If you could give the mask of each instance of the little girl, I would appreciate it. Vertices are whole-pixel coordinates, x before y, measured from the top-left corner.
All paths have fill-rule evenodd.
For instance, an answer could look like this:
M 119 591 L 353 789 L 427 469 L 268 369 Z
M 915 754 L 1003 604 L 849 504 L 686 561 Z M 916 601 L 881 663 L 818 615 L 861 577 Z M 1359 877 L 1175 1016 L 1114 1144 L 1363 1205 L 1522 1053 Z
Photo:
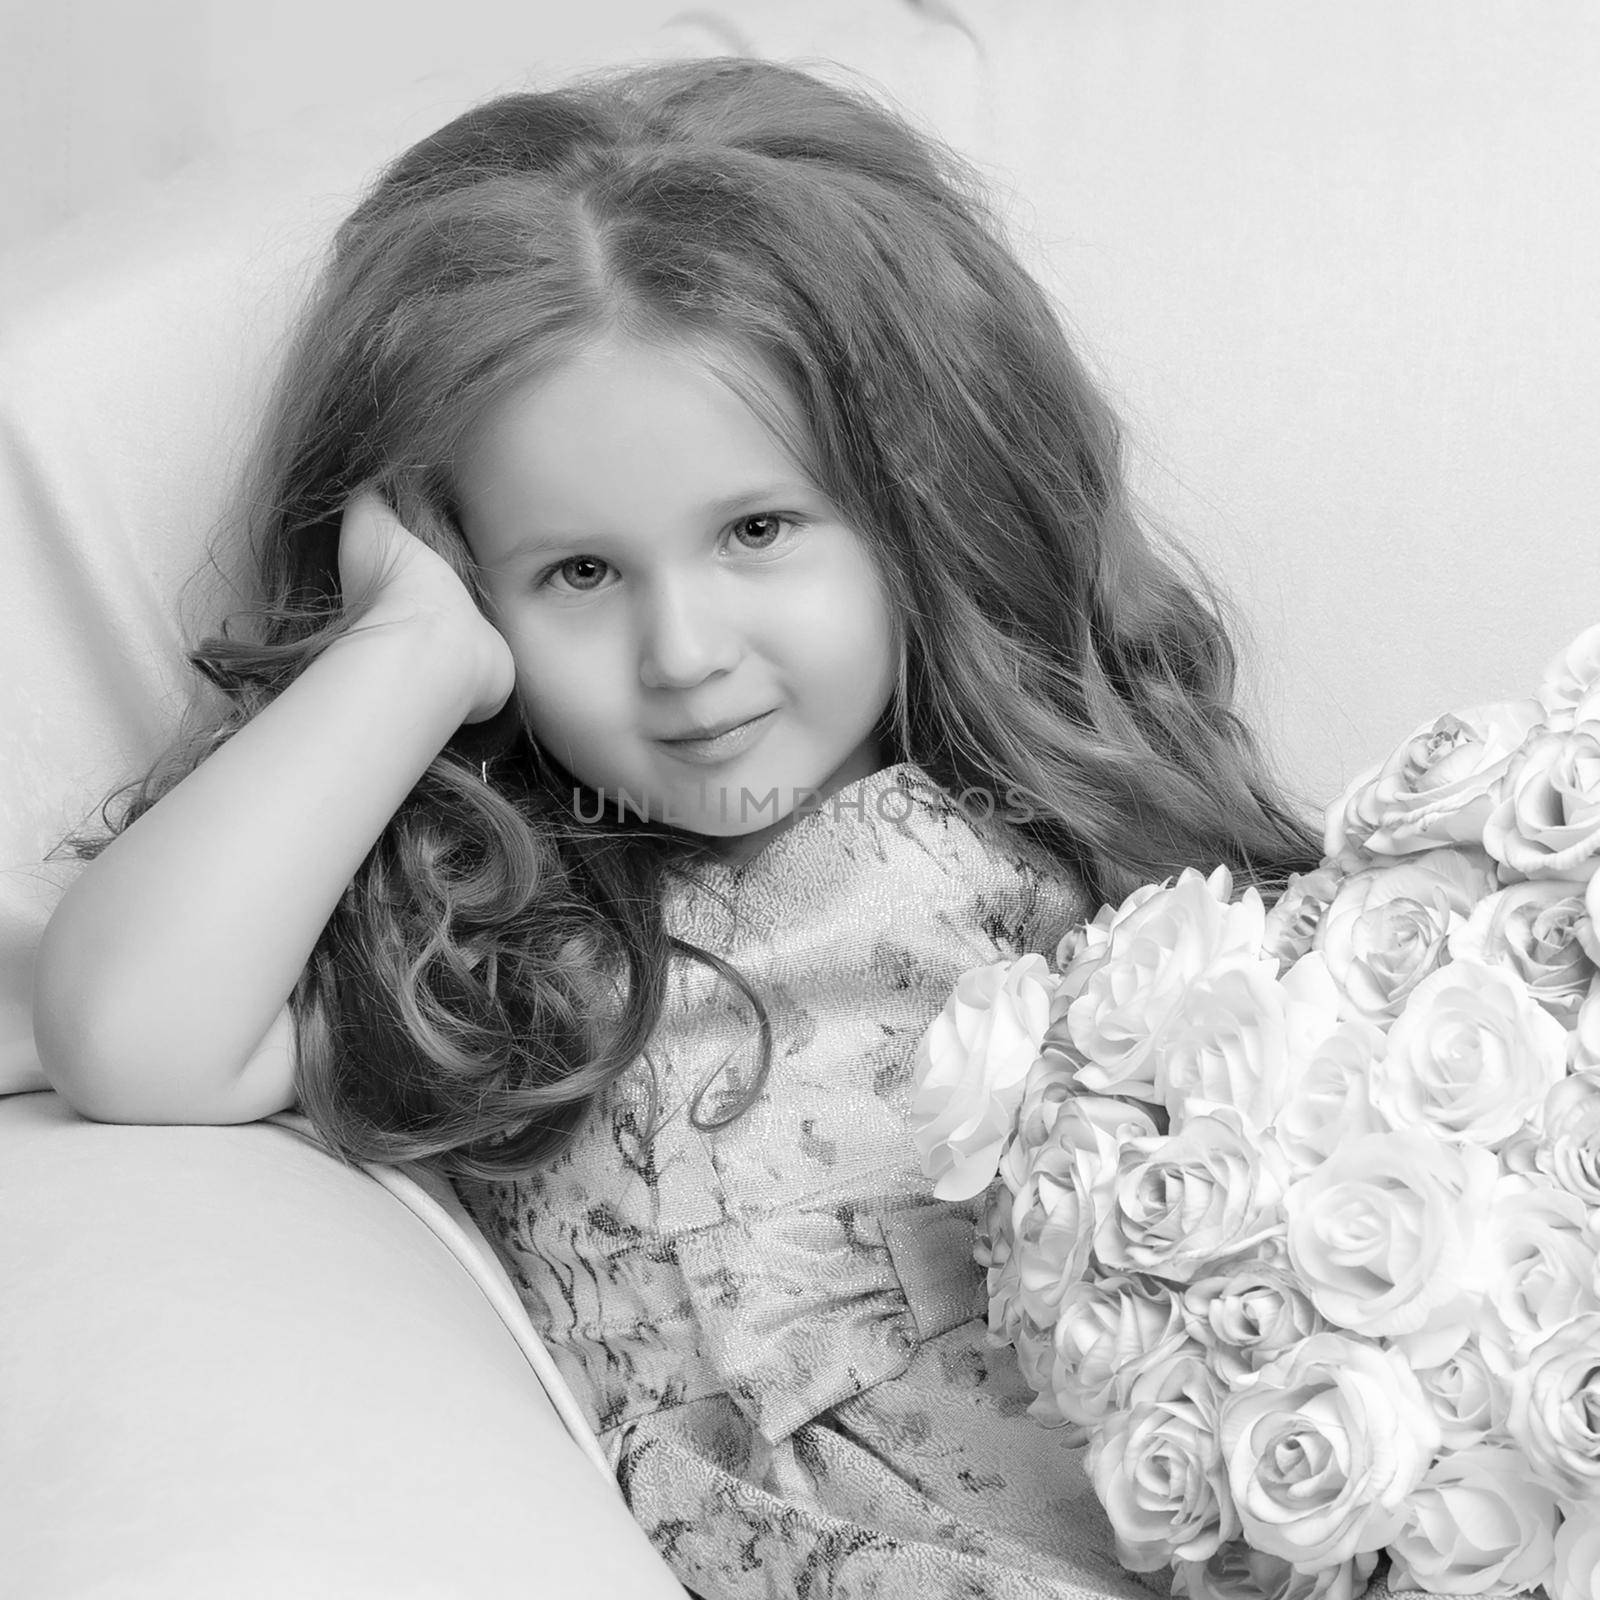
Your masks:
M 1051 946 L 1070 923 L 1140 882 L 1218 860 L 1265 886 L 1316 860 L 1317 842 L 1275 788 L 1232 708 L 1233 652 L 1211 604 L 1150 547 L 1129 504 L 1113 421 L 957 159 L 869 100 L 776 65 L 719 59 L 623 73 L 483 105 L 401 156 L 345 225 L 284 373 L 245 510 L 259 588 L 255 606 L 194 656 L 213 686 L 189 738 L 143 784 L 51 923 L 38 959 L 38 1046 L 59 1092 L 89 1116 L 122 1121 L 245 1122 L 297 1103 L 354 1159 L 439 1161 L 495 1241 L 613 1459 L 629 1503 L 687 1586 L 704 1596 L 1071 1596 L 1133 1593 L 1073 1452 L 1031 1420 L 1012 1356 L 987 1346 L 970 1209 L 933 1202 L 907 1130 L 908 1077 L 918 1038 L 963 969 Z

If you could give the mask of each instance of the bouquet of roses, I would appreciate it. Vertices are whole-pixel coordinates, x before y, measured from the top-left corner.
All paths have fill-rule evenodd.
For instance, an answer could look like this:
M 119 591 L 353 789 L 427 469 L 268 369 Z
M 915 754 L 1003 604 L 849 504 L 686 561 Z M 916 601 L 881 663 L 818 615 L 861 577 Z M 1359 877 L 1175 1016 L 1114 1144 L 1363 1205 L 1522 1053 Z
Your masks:
M 1235 898 L 1226 869 L 1144 888 L 1065 935 L 1051 963 L 1036 955 L 969 971 L 921 1043 L 916 1069 L 915 1134 L 937 1196 L 957 1200 L 990 1191 L 976 1253 L 987 1269 L 992 1336 L 1015 1347 L 1042 1422 L 1073 1429 L 1128 1569 L 1173 1569 L 1173 1593 L 1195 1600 L 1342 1600 L 1361 1593 L 1386 1553 L 1391 1586 L 1439 1593 L 1600 1600 L 1600 625 L 1553 662 L 1535 698 L 1449 714 L 1420 729 L 1328 809 L 1325 860 L 1268 906 L 1253 888 Z

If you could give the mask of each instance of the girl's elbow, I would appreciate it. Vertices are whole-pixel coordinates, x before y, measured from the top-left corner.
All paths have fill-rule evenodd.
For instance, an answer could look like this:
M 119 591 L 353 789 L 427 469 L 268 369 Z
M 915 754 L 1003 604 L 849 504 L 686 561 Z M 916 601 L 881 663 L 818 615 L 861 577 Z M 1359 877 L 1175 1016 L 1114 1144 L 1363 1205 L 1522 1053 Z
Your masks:
M 105 1054 L 86 1043 L 79 1028 L 59 1029 L 35 1016 L 35 1047 L 46 1081 L 63 1102 L 85 1120 L 108 1123 L 152 1123 L 174 1120 L 153 1115 L 147 1094 L 140 1093 L 136 1072 L 130 1072 L 126 1059 L 115 1065 Z
M 36 1050 L 47 1081 L 69 1107 L 87 1120 L 106 1123 L 155 1125 L 244 1123 L 262 1118 L 294 1104 L 294 1057 L 276 1021 L 261 1044 L 242 1060 L 184 1037 L 156 1037 L 112 997 L 53 986 L 48 970 L 35 984 L 34 1025 Z
M 87 1120 L 106 1123 L 151 1124 L 189 1120 L 172 1114 L 173 1107 L 149 1061 L 140 1061 L 136 1046 L 126 1035 L 120 1041 L 91 1004 L 59 1006 L 36 983 L 34 1013 L 34 1041 L 40 1064 L 49 1085 L 72 1110 Z
M 59 1052 L 40 1045 L 39 1056 L 48 1082 L 61 1099 L 84 1120 L 102 1123 L 153 1126 L 180 1125 L 233 1125 L 253 1122 L 292 1108 L 296 1100 L 292 1076 L 239 1070 L 213 1073 L 179 1067 L 172 1061 L 140 1061 L 129 1053 Z
M 36 956 L 32 993 L 32 1019 L 34 1044 L 40 1066 L 49 1085 L 74 1111 L 91 1120 L 116 1121 L 104 1092 L 108 1079 L 96 1041 L 99 1034 L 82 986 L 71 976 L 68 959 L 55 948 L 48 933 Z
M 47 926 L 35 956 L 32 989 L 32 1017 L 34 1042 L 40 1066 L 48 1083 L 70 1107 L 84 1117 L 99 1121 L 131 1120 L 118 1114 L 117 1071 L 110 1063 L 118 1053 L 106 1045 L 117 1028 L 107 1013 L 105 989 L 87 970 L 66 918 L 59 913 Z

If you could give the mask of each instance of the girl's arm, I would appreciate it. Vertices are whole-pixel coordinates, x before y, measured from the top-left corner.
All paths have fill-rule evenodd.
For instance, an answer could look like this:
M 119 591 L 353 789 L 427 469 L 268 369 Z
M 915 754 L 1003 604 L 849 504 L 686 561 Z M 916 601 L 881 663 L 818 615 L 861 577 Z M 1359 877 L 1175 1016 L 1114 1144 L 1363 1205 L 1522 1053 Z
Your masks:
M 332 644 L 292 684 L 99 855 L 65 894 L 40 943 L 35 980 L 35 1031 L 41 1061 L 52 1084 L 82 1115 L 119 1122 L 242 1122 L 293 1104 L 293 1042 L 285 1005 L 338 898 L 406 794 L 458 726 L 493 714 L 512 689 L 511 654 L 445 563 L 406 533 L 377 497 L 362 495 L 346 511 L 339 560 L 346 595 L 371 598 L 361 625 Z

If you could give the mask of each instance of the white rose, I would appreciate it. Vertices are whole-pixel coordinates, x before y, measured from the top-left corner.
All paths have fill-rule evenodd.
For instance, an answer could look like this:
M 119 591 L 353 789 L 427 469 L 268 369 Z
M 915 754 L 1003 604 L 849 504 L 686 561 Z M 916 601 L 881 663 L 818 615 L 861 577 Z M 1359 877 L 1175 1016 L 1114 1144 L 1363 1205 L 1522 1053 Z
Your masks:
M 1590 1499 L 1586 1501 L 1563 1503 L 1564 1520 L 1555 1538 L 1553 1568 L 1546 1585 L 1551 1600 L 1600 1600 L 1600 1500 Z
M 1338 1148 L 1326 1163 L 1290 1185 L 1285 1197 L 1288 1256 L 1318 1311 L 1335 1325 L 1372 1338 L 1405 1339 L 1419 1365 L 1434 1366 L 1462 1343 L 1479 1300 L 1477 1242 L 1487 1214 L 1498 1170 L 1491 1154 L 1475 1148 L 1447 1146 L 1422 1133 L 1366 1135 Z
M 1418 1381 L 1439 1422 L 1444 1450 L 1456 1451 L 1494 1439 L 1501 1434 L 1508 1400 L 1502 1383 L 1489 1366 L 1477 1344 L 1469 1340 L 1436 1366 L 1417 1369 Z
M 1579 706 L 1600 687 L 1600 623 L 1583 632 L 1546 666 L 1539 691 L 1539 698 L 1553 724 L 1570 727 Z
M 1494 1147 L 1508 1138 L 1538 1111 L 1547 1093 L 1566 1073 L 1567 1036 L 1561 1024 L 1535 1001 L 1524 982 L 1507 968 L 1468 960 L 1455 962 L 1423 979 L 1389 1032 L 1386 1050 L 1374 1066 L 1369 1088 L 1373 1104 L 1394 1129 L 1425 1128 L 1437 1137 Z
M 1165 891 L 1162 884 L 1145 884 L 1137 888 L 1117 906 L 1103 905 L 1090 921 L 1072 927 L 1062 936 L 1055 951 L 1054 966 L 1061 979 L 1060 994 L 1067 999 L 1076 998 L 1105 957 L 1112 929 L 1119 925 L 1148 900 Z
M 1475 907 L 1464 924 L 1449 936 L 1448 945 L 1452 960 L 1469 959 L 1506 966 L 1525 982 L 1534 998 L 1569 1029 L 1575 1025 L 1577 1013 L 1597 972 L 1578 935 L 1588 917 L 1584 902 L 1584 885 L 1557 879 L 1539 879 L 1515 884 L 1488 896 Z
M 1497 1181 L 1479 1241 L 1485 1298 L 1480 1324 L 1480 1338 L 1486 1359 L 1505 1377 L 1522 1363 L 1533 1345 L 1581 1313 L 1600 1311 L 1594 1280 L 1600 1261 L 1594 1240 L 1586 1231 L 1589 1210 L 1577 1196 L 1526 1177 L 1506 1176 Z
M 1286 969 L 1310 951 L 1315 934 L 1328 905 L 1346 875 L 1336 867 L 1325 865 L 1310 873 L 1292 875 L 1283 891 L 1266 914 L 1263 941 L 1264 950 L 1278 960 L 1280 967 Z
M 1064 1291 L 1054 1332 L 1051 1368 L 1046 1382 L 1034 1384 L 1040 1395 L 1028 1410 L 1045 1423 L 1066 1421 L 1093 1427 L 1127 1405 L 1134 1384 L 1142 1373 L 1186 1356 L 1203 1357 L 1204 1351 L 1189 1337 L 1176 1293 L 1162 1284 L 1120 1273 L 1073 1283 Z
M 1533 1176 L 1540 1172 L 1539 1155 L 1542 1137 L 1536 1122 L 1526 1122 L 1508 1138 L 1501 1142 L 1496 1148 L 1502 1172 L 1509 1175 Z
M 1042 1325 L 1054 1321 L 1065 1290 L 1090 1270 L 1092 1248 L 1101 1213 L 1109 1204 L 1119 1147 L 1133 1138 L 1157 1138 L 1153 1122 L 1142 1109 L 1117 1100 L 1079 1096 L 1063 1105 L 1047 1140 L 1036 1150 L 1017 1190 L 1011 1211 L 1017 1299 L 1024 1312 Z
M 1219 1263 L 1283 1234 L 1282 1178 L 1270 1151 L 1260 1146 L 1232 1108 L 1217 1106 L 1187 1119 L 1179 1131 L 1164 1138 L 1130 1138 L 1118 1149 L 1106 1203 L 1097 1206 L 1099 1220 L 1094 1246 L 1096 1258 L 1111 1270 L 1146 1273 L 1182 1283 L 1209 1272 Z
M 1477 844 L 1492 806 L 1495 787 L 1512 755 L 1545 719 L 1545 708 L 1535 699 L 1489 705 L 1447 714 L 1417 729 L 1382 765 L 1360 775 L 1327 812 L 1324 853 L 1350 871 L 1376 856 L 1394 856 L 1462 842 Z
M 1192 985 L 1206 973 L 1236 955 L 1259 956 L 1265 915 L 1260 895 L 1249 889 L 1238 903 L 1228 903 L 1232 878 L 1220 868 L 1208 878 L 1188 869 L 1174 884 L 1146 898 L 1111 929 L 1104 956 L 1068 1012 L 1072 1042 L 1090 1064 L 1079 1075 L 1083 1087 L 1098 1093 L 1128 1094 L 1155 1099 L 1153 1053 L 1162 1029 L 1183 1004 Z
M 1202 1561 L 1239 1533 L 1239 1521 L 1231 1499 L 1218 1436 L 1219 1386 L 1202 1362 L 1188 1356 L 1161 1375 L 1157 1393 L 1111 1415 L 1089 1444 L 1085 1465 L 1113 1529 L 1119 1561 L 1131 1571 L 1155 1571 L 1178 1559 Z
M 1191 1336 L 1206 1348 L 1211 1366 L 1230 1385 L 1238 1384 L 1277 1356 L 1325 1327 L 1303 1288 L 1284 1268 L 1263 1262 L 1248 1262 L 1228 1267 L 1187 1287 L 1182 1296 L 1183 1313 Z
M 1535 1153 L 1536 1167 L 1592 1210 L 1600 1211 L 1600 1066 L 1572 1073 L 1551 1089 L 1542 1111 L 1543 1137 Z
M 1233 1392 L 1222 1403 L 1220 1430 L 1231 1490 L 1247 1542 L 1306 1568 L 1333 1565 L 1386 1546 L 1404 1523 L 1406 1506 L 1439 1446 L 1439 1428 L 1410 1368 L 1400 1353 L 1333 1333 L 1316 1334 L 1267 1365 L 1248 1388 Z
M 1024 1079 L 1039 1051 L 1049 1020 L 1051 976 L 1043 956 L 1030 955 L 973 969 L 962 976 L 945 1008 L 922 1037 L 915 1060 L 911 1114 L 913 1136 L 937 1198 L 957 1201 L 979 1195 L 992 1181 L 1023 1090 Z
M 1586 1501 L 1600 1496 L 1600 1312 L 1585 1312 L 1562 1325 L 1534 1346 L 1509 1380 L 1510 1402 L 1506 1425 L 1511 1437 L 1521 1446 L 1538 1477 L 1562 1495 Z
M 1368 1086 L 1373 1064 L 1386 1047 L 1386 1036 L 1378 1026 L 1359 1017 L 1341 1020 L 1320 1043 L 1292 1080 L 1284 1101 L 1269 1130 L 1271 1139 L 1297 1176 L 1326 1161 L 1337 1145 L 1365 1134 L 1388 1131 L 1388 1126 L 1372 1106 Z
M 1000 1162 L 1000 1176 L 1015 1193 L 1035 1150 L 1046 1141 L 1063 1106 L 1079 1094 L 1075 1076 L 1084 1063 L 1067 1041 L 1064 1045 L 1054 1023 L 1046 1031 L 1039 1053 L 1026 1073 L 1014 1123 L 1015 1135 L 1006 1147 Z
M 1344 881 L 1325 912 L 1314 939 L 1342 996 L 1344 1014 L 1359 1016 L 1384 1027 L 1400 1011 L 1413 989 L 1448 957 L 1447 940 L 1479 901 L 1497 886 L 1491 864 L 1480 853 L 1459 849 L 1441 849 L 1357 872 Z
M 1338 1023 L 1339 996 L 1320 955 L 1312 951 L 1279 977 L 1276 961 L 1239 955 L 1193 983 L 1182 1009 L 1169 1020 L 1155 1047 L 1155 1085 L 1177 1132 L 1192 1101 L 1232 1107 L 1254 1134 L 1269 1127 L 1309 1058 Z
M 997 1340 L 1009 1342 L 1016 1338 L 1021 1321 L 1019 1264 L 1015 1255 L 1012 1216 L 1014 1196 L 997 1184 L 987 1197 L 979 1214 L 973 1258 L 985 1270 L 989 1329 Z
M 1575 1072 L 1600 1070 L 1600 977 L 1596 978 L 1578 1012 L 1569 1046 L 1570 1065 Z M 1599 874 L 1594 882 L 1600 883 Z
M 1600 721 L 1579 722 L 1568 731 L 1537 734 L 1513 757 L 1502 780 L 1499 800 L 1484 825 L 1483 841 L 1488 853 L 1505 866 L 1508 876 L 1567 878 L 1587 883 L 1600 867 Z
M 1243 1540 L 1227 1544 L 1205 1562 L 1178 1562 L 1173 1569 L 1172 1594 L 1187 1600 L 1360 1600 L 1379 1561 L 1376 1553 L 1357 1555 L 1349 1560 L 1308 1572 L 1275 1555 L 1253 1549 Z
M 1050 1400 L 1042 1398 L 1050 1394 L 1053 1377 L 1059 1366 L 1054 1327 L 1042 1327 L 1022 1314 L 1016 1324 L 1004 1337 L 1009 1339 L 1015 1350 L 1022 1375 L 1037 1397 L 1029 1408 L 1030 1413 L 1054 1429 L 1066 1448 L 1078 1448 L 1087 1443 L 1089 1433 L 1083 1426 L 1069 1423 Z
M 1431 1467 L 1409 1501 L 1407 1522 L 1390 1543 L 1390 1588 L 1417 1588 L 1432 1593 L 1511 1597 L 1534 1589 L 1546 1578 L 1553 1560 L 1558 1511 L 1555 1495 L 1546 1487 L 1529 1480 L 1521 1453 L 1508 1445 L 1483 1444 L 1445 1456 Z
M 1109 928 L 1117 909 L 1104 904 L 1092 919 L 1069 928 L 1058 941 L 1052 964 L 1063 981 L 1063 988 L 1080 993 L 1082 985 L 1103 956 L 1109 941 Z

